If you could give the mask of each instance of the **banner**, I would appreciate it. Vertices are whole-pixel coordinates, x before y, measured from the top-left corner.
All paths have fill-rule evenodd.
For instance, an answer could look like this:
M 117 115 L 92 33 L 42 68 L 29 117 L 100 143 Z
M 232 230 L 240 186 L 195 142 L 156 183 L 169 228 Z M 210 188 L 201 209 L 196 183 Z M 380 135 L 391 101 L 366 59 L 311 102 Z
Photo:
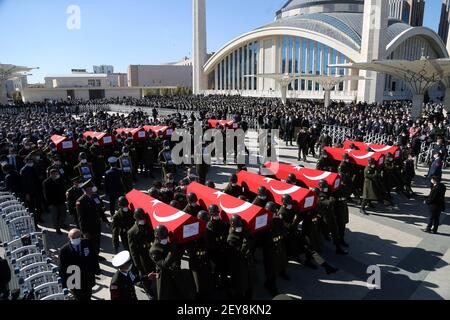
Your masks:
M 277 163 L 272 162 L 268 162 L 263 166 L 273 172 L 275 177 L 281 180 L 286 180 L 289 174 L 294 174 L 297 180 L 300 184 L 312 189 L 313 188 L 318 188 L 319 182 L 323 180 L 327 181 L 331 191 L 334 192 L 341 188 L 341 177 L 336 173 L 323 171 L 295 166 L 287 164 Z
M 153 230 L 159 225 L 163 225 L 166 226 L 170 234 L 170 241 L 180 243 L 184 243 L 199 239 L 204 232 L 206 225 L 206 223 L 184 212 L 170 206 L 143 193 L 137 190 L 133 190 L 127 194 L 126 197 L 130 204 L 130 209 L 133 211 L 138 208 L 143 209 L 150 219 Z
M 189 185 L 187 189 L 187 193 L 195 193 L 197 196 L 199 205 L 205 210 L 207 210 L 211 204 L 216 204 L 221 211 L 221 218 L 225 221 L 229 223 L 231 216 L 235 214 L 240 216 L 243 219 L 246 230 L 252 233 L 264 230 L 270 227 L 272 219 L 272 214 L 267 212 L 265 209 L 226 194 L 195 182 Z
M 302 188 L 298 186 L 294 186 L 268 177 L 264 177 L 256 174 L 245 171 L 240 171 L 238 174 L 238 185 L 242 186 L 247 191 L 257 194 L 259 186 L 263 186 L 268 190 L 269 200 L 279 205 L 283 205 L 282 199 L 284 195 L 290 195 L 292 198 L 296 209 L 300 211 L 306 211 L 314 209 L 317 206 L 318 198 L 316 194 L 308 189 Z

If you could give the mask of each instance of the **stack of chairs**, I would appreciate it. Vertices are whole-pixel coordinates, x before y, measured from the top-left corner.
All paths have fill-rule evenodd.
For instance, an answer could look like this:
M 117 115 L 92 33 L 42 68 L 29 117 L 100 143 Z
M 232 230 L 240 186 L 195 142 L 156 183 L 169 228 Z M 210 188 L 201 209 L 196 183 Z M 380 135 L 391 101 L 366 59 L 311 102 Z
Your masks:
M 0 242 L 2 250 L 11 270 L 12 276 L 10 284 L 10 292 L 19 292 L 19 298 L 38 300 L 69 300 L 71 297 L 68 290 L 64 290 L 58 272 L 58 267 L 53 262 L 48 254 L 46 236 L 45 232 L 37 232 L 35 226 L 33 216 L 17 198 L 13 194 L 5 192 L 0 192 Z

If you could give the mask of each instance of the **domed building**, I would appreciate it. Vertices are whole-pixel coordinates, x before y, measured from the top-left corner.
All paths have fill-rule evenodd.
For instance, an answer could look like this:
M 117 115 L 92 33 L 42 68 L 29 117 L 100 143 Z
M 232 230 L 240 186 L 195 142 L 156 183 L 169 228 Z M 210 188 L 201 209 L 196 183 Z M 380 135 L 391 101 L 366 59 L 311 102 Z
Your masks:
M 233 39 L 207 59 L 206 48 L 205 0 L 194 0 L 194 55 L 193 59 L 194 75 L 193 84 L 195 94 L 239 94 L 245 96 L 269 96 L 279 97 L 280 84 L 273 79 L 260 76 L 266 74 L 315 75 L 361 75 L 372 80 L 348 80 L 335 87 L 331 95 L 332 99 L 346 101 L 357 101 L 379 102 L 383 100 L 404 99 L 411 99 L 411 94 L 405 83 L 398 79 L 375 73 L 328 66 L 344 63 L 391 59 L 417 60 L 423 56 L 431 58 L 443 58 L 448 57 L 447 49 L 439 36 L 431 29 L 424 27 L 414 27 L 388 15 L 393 11 L 389 6 L 390 2 L 383 0 L 290 0 L 276 12 L 274 21 Z M 319 83 L 309 80 L 294 80 L 288 87 L 288 98 L 323 99 L 323 89 Z

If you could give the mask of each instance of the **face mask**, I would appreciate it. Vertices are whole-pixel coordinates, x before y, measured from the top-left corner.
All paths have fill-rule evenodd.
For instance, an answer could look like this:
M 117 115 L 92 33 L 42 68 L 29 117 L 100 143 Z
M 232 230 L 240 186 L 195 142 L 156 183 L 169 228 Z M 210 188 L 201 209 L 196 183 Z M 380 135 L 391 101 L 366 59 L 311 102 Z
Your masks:
M 291 210 L 293 208 L 292 204 L 290 204 L 286 206 L 286 208 L 287 210 Z
M 190 206 L 195 207 L 197 206 L 197 203 L 196 202 L 192 202 L 191 204 L 190 202 Z
M 56 152 L 58 150 L 55 148 L 50 149 L 54 152 Z
M 168 243 L 168 239 L 161 239 L 160 242 L 162 245 L 167 245 Z
M 28 167 L 33 167 L 34 165 L 34 163 L 32 162 L 28 163 L 27 162 Z
M 98 189 L 97 187 L 92 187 L 92 189 L 91 189 L 93 193 L 97 193 Z
M 60 175 L 56 175 L 52 178 L 55 180 L 58 180 L 60 177 Z
M 242 227 L 238 227 L 236 229 L 235 227 L 235 231 L 238 233 L 241 233 L 242 231 Z
M 84 159 L 80 161 L 81 163 L 85 164 L 88 162 L 86 161 L 88 160 Z
M 138 223 L 138 225 L 143 226 L 147 223 L 146 222 L 145 220 L 139 220 Z
M 127 273 L 131 271 L 133 266 L 131 263 L 128 268 L 126 270 Z
M 324 159 L 328 158 L 328 156 L 324 155 L 323 157 Z
M 375 165 L 370 165 L 372 166 L 370 167 L 374 169 L 375 167 Z
M 78 239 L 74 239 L 70 240 L 70 243 L 74 246 L 79 246 L 81 243 L 81 238 L 76 238 Z
M 324 188 L 323 190 L 325 193 L 328 192 L 329 189 L 328 188 Z
M 214 221 L 220 220 L 220 217 L 218 216 L 214 216 L 213 215 L 212 220 L 216 220 Z
M 129 153 L 124 153 L 123 155 L 126 157 L 130 156 L 129 155 Z
M 128 212 L 130 210 L 126 207 L 124 208 L 122 208 L 123 213 L 124 212 Z
M 232 185 L 233 187 L 237 187 L 237 183 L 232 183 Z
M 266 200 L 267 198 L 267 196 L 260 196 L 258 197 L 262 200 Z
M 169 184 L 173 184 L 174 182 L 174 180 L 168 180 L 167 183 Z

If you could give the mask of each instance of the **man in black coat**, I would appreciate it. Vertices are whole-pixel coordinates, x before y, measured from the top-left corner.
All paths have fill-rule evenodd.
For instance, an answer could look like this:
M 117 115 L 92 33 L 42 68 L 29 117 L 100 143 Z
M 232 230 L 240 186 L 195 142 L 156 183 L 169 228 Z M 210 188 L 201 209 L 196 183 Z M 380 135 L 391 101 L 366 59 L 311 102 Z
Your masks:
M 2 168 L 2 170 L 5 176 L 5 190 L 10 192 L 16 195 L 17 197 L 22 198 L 23 196 L 21 178 L 18 172 L 14 169 L 8 164 L 5 164 Z
M 69 232 L 69 242 L 60 249 L 59 258 L 59 271 L 63 287 L 69 289 L 75 298 L 75 299 L 80 301 L 91 300 L 92 293 L 92 289 L 95 285 L 95 273 L 99 267 L 96 255 L 89 240 L 80 238 L 82 237 L 81 231 L 77 229 L 74 229 Z M 74 271 L 73 266 L 79 267 L 79 275 L 81 279 L 76 279 L 77 271 Z
M 39 223 L 43 222 L 41 218 L 42 211 L 42 207 L 41 198 L 42 198 L 41 191 L 41 184 L 39 180 L 37 172 L 34 167 L 34 161 L 32 157 L 26 157 L 26 165 L 21 169 L 20 173 L 23 193 L 26 206 L 30 209 L 31 212 L 35 214 L 35 223 Z
M 429 222 L 427 227 L 424 231 L 428 233 L 432 233 L 437 234 L 440 221 L 441 212 L 445 210 L 445 200 L 446 186 L 441 182 L 441 178 L 438 176 L 432 176 L 432 182 L 433 186 L 429 195 L 424 202 L 426 204 L 429 206 L 430 213 L 430 217 Z
M 50 172 L 50 177 L 46 179 L 43 183 L 43 191 L 45 200 L 49 207 L 52 216 L 55 229 L 57 234 L 62 235 L 61 229 L 64 225 L 66 216 L 66 208 L 65 204 L 66 200 L 65 191 L 65 186 L 64 182 L 59 173 L 57 169 L 52 169 Z
M 117 168 L 118 159 L 115 157 L 109 157 L 108 161 L 111 167 L 105 174 L 105 193 L 109 198 L 110 205 L 109 203 L 110 214 L 114 216 L 117 201 L 119 197 L 123 196 L 125 194 L 125 190 L 123 182 L 123 175 L 121 170 Z
M 8 264 L 8 262 L 0 257 L 0 302 L 1 300 L 5 300 L 8 298 L 9 294 L 9 283 L 11 280 L 11 270 Z

